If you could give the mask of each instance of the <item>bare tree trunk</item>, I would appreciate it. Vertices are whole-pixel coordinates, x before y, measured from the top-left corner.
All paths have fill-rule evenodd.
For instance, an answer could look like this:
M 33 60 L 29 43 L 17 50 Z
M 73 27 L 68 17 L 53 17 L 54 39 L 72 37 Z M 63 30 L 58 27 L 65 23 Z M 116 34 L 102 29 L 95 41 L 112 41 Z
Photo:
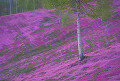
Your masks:
M 17 12 L 17 0 L 16 1 L 16 14 Z
M 10 1 L 10 16 L 11 14 L 11 0 Z
M 76 4 L 77 12 L 77 30 L 78 42 L 78 47 L 79 57 L 79 61 L 83 60 L 84 58 L 82 50 L 81 38 L 80 31 L 80 15 L 79 17 L 80 13 L 80 0 L 76 0 Z
M 22 9 L 22 14 L 24 11 L 22 7 Z
M 33 0 L 33 5 L 35 11 L 35 0 Z

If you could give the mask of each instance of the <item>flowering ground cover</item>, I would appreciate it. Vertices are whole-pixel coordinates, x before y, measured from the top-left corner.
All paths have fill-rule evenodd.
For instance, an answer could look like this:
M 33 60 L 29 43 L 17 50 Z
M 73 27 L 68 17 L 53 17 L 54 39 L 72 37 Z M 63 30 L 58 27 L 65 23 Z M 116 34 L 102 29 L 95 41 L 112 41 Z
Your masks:
M 53 14 L 54 10 L 37 9 L 37 10 L 22 13 L 10 15 L 2 16 L 0 18 L 0 80 L 3 81 L 119 81 L 120 79 L 120 22 L 120 15 L 119 17 L 120 12 L 120 8 L 119 6 L 115 6 L 114 11 L 113 17 L 108 21 L 107 25 L 106 22 L 101 22 L 100 19 L 95 20 L 85 15 L 80 21 L 81 23 L 81 35 L 83 50 L 84 56 L 85 54 L 85 58 L 84 60 L 80 62 L 78 61 L 77 38 L 77 31 L 76 20 L 74 24 L 70 26 L 66 29 L 65 28 L 61 28 L 60 24 L 58 22 L 58 16 L 57 16 Z M 76 19 L 76 13 L 75 15 L 74 13 L 74 18 Z

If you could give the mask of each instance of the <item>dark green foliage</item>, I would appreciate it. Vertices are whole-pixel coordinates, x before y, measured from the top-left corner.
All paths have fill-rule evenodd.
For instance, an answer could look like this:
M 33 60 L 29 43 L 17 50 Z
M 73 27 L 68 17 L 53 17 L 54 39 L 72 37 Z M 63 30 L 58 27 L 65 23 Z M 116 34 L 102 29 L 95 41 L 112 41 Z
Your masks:
M 45 44 L 41 44 L 39 47 L 29 50 L 25 52 L 24 53 L 23 55 L 22 53 L 20 54 L 14 55 L 9 61 L 9 62 L 18 61 L 23 58 L 27 58 L 31 56 L 33 56 L 40 53 L 49 48 L 51 47 L 47 46 L 43 45 Z
M 58 35 L 60 31 L 58 30 L 56 30 L 50 34 L 48 35 L 53 38 L 53 37 L 56 38 L 57 38 Z
M 98 72 L 94 74 L 93 73 L 92 78 L 97 78 L 100 74 L 100 72 Z
M 119 13 L 113 17 L 114 21 L 116 19 L 120 19 L 120 14 Z
M 69 66 L 72 67 L 79 65 L 76 63 L 74 63 Z
M 64 36 L 69 37 L 73 35 L 77 35 L 77 32 L 76 31 L 72 31 L 68 33 Z
M 6 69 L 5 69 L 1 71 L 0 72 L 0 73 L 4 73 L 9 72 L 10 69 L 8 68 Z
M 44 16 L 43 21 L 40 22 L 44 23 L 48 22 L 51 18 L 47 17 L 46 17 L 45 18 Z
M 59 40 L 55 40 L 50 43 L 52 44 L 56 44 L 62 42 Z
M 44 24 L 39 25 L 40 28 L 44 28 L 45 27 Z
M 70 81 L 75 79 L 76 78 L 72 77 L 66 80 L 64 81 Z
M 44 81 L 59 81 L 56 79 L 47 79 Z
M 21 56 L 22 58 L 23 54 L 16 54 L 18 55 L 14 55 L 10 60 L 10 62 L 17 61 L 21 60 L 20 59 Z
M 18 34 L 14 37 L 16 38 L 22 35 L 24 33 L 19 33 L 21 34 Z
M 93 51 L 92 47 L 93 47 L 91 43 L 88 48 L 87 46 L 85 49 L 86 52 L 92 52 Z
M 77 38 L 77 37 L 73 38 L 72 37 L 72 42 L 78 39 Z
M 63 57 L 59 57 L 53 61 L 56 61 L 54 62 L 60 63 L 62 58 Z
M 101 72 L 108 71 L 109 68 L 112 68 L 109 66 L 104 69 L 100 71 L 95 73 L 95 74 L 92 75 L 92 78 L 97 78 L 100 74 Z
M 64 41 L 63 40 L 62 44 L 67 44 L 69 41 L 69 39 L 68 39 Z
M 30 35 L 40 32 L 44 31 L 44 30 L 40 28 L 34 31 L 35 32 L 30 33 Z
M 65 55 L 64 61 L 69 60 L 75 57 L 74 55 Z
M 27 25 L 23 23 L 19 25 L 22 29 L 23 28 L 27 26 Z
M 85 42 L 90 43 L 93 41 L 90 39 L 87 40 L 85 40 Z
M 42 62 L 44 62 L 48 59 L 45 58 L 41 58 Z
M 57 80 L 63 80 L 64 78 L 68 78 L 69 76 L 68 75 L 64 75 L 62 76 Z
M 17 73 L 28 73 L 32 71 L 33 71 L 37 70 L 34 68 L 36 67 L 30 66 L 22 68 L 18 68 L 14 71 Z
M 2 56 L 10 51 L 9 49 L 5 49 L 7 50 L 2 50 L 4 51 L 0 52 L 0 56 Z
M 84 67 L 80 70 L 86 71 L 89 67 Z

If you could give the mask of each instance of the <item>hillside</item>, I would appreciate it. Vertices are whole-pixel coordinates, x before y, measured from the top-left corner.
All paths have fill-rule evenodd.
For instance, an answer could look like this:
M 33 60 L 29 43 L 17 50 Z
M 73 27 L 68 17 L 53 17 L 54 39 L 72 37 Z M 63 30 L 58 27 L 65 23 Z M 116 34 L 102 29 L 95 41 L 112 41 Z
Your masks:
M 119 2 L 114 3 L 114 13 L 113 17 L 109 21 L 106 28 L 106 22 L 101 22 L 100 19 L 95 20 L 87 16 L 82 17 L 80 21 L 81 23 L 81 31 L 83 51 L 85 58 L 84 60 L 80 62 L 78 61 L 77 38 L 77 31 L 76 22 L 67 29 L 63 28 L 61 28 L 60 24 L 58 22 L 58 17 L 52 13 L 55 11 L 53 10 L 38 9 L 36 10 L 22 13 L 10 15 L 2 16 L 0 18 L 0 81 L 119 81 L 120 79 L 120 22 L 120 8 L 119 4 L 115 4 Z M 75 20 L 76 18 L 76 14 L 74 14 Z

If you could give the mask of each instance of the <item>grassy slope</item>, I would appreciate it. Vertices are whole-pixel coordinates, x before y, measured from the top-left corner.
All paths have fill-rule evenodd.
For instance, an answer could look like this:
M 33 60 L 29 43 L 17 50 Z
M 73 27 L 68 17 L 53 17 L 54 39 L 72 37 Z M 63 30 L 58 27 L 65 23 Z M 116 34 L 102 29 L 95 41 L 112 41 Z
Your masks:
M 88 17 L 87 16 L 81 19 L 81 30 L 83 47 L 83 51 L 86 57 L 82 62 L 78 62 L 77 40 L 76 27 L 76 23 L 71 26 L 69 31 L 67 33 L 66 29 L 61 29 L 56 16 L 51 13 L 54 11 L 43 10 L 43 9 L 32 11 L 34 12 L 27 12 L 13 15 L 9 16 L 4 16 L 0 17 L 0 33 L 1 40 L 0 44 L 1 48 L 0 53 L 0 71 L 1 77 L 0 75 L 0 80 L 12 80 L 19 81 L 23 80 L 28 81 L 32 80 L 39 81 L 63 81 L 69 81 L 71 80 L 75 81 L 79 80 L 84 81 L 93 80 L 101 81 L 102 78 L 105 81 L 109 79 L 110 80 L 114 80 L 119 79 L 120 66 L 119 65 L 120 61 L 119 59 L 120 47 L 119 42 L 120 44 L 120 27 L 119 29 L 120 24 L 118 23 L 120 18 L 117 14 L 119 14 L 118 7 L 117 7 L 115 11 L 115 13 L 116 13 L 111 21 L 109 21 L 109 24 L 106 31 L 105 28 L 105 23 L 101 23 L 99 20 L 95 21 L 95 20 Z

